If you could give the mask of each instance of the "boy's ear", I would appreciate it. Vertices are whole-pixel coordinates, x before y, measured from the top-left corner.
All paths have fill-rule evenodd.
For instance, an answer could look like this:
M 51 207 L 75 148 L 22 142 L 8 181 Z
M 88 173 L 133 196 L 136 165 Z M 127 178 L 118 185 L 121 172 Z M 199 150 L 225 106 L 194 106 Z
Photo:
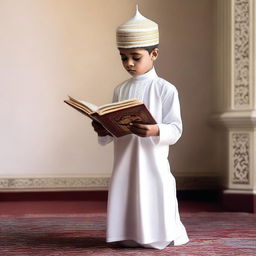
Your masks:
M 158 48 L 154 48 L 156 49 L 152 50 L 151 54 L 151 58 L 154 62 L 157 58 L 159 53 L 159 49 Z

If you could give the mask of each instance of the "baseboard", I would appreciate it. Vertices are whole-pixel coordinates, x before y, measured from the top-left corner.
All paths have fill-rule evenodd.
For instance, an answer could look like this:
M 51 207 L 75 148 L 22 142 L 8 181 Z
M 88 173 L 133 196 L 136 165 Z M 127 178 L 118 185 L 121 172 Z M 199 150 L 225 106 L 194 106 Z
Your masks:
M 185 201 L 210 202 L 214 202 L 222 205 L 222 209 L 228 211 L 232 211 L 251 212 L 256 213 L 256 194 L 248 193 L 238 193 L 237 191 L 233 193 L 229 191 L 228 193 L 219 189 L 194 189 L 192 190 L 177 190 L 177 197 L 179 201 Z M 0 202 L 3 201 L 107 201 L 108 193 L 106 189 L 101 191 L 45 191 L 11 192 L 6 191 L 4 192 L 0 192 Z
M 224 190 L 222 196 L 222 208 L 228 211 L 232 211 L 239 212 L 239 211 L 243 212 L 247 212 L 256 213 L 256 192 L 254 191 L 231 190 Z
M 178 190 L 218 190 L 222 189 L 222 181 L 221 177 L 216 175 L 217 174 L 206 175 L 208 174 L 204 175 L 197 173 L 190 173 L 188 174 L 180 175 L 175 176 L 177 189 Z
M 0 192 L 0 201 L 107 201 L 108 193 L 106 190 L 104 191 L 48 191 L 42 192 L 44 191 L 30 192 Z
M 107 201 L 108 191 L 63 191 L 27 192 L 0 192 L 0 202 L 3 201 Z M 218 202 L 219 200 L 220 190 L 177 190 L 177 197 L 179 201 L 193 201 Z
M 221 199 L 222 191 L 218 189 L 212 189 L 214 190 L 206 189 L 208 190 L 203 189 L 205 190 L 177 190 L 177 199 L 180 201 L 186 201 L 209 202 L 213 202 L 220 203 L 221 201 Z

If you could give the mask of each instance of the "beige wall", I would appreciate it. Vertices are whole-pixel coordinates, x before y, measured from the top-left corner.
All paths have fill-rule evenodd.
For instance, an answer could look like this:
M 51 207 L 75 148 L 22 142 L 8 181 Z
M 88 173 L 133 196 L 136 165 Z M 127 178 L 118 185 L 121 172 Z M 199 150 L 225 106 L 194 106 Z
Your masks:
M 107 103 L 111 100 L 113 88 L 119 83 L 130 76 L 123 70 L 115 44 L 115 28 L 133 15 L 136 3 L 138 3 L 142 14 L 158 22 L 160 29 L 160 56 L 156 66 L 159 75 L 176 85 L 179 91 L 184 123 L 184 133 L 182 138 L 171 151 L 172 167 L 177 174 L 187 175 L 195 173 L 208 176 L 219 171 L 218 160 L 218 152 L 215 130 L 207 123 L 213 111 L 212 102 L 213 74 L 213 43 L 212 38 L 214 30 L 213 9 L 213 0 L 121 0 L 35 0 L 0 0 L 0 99 L 1 133 L 0 156 L 1 160 L 0 177 L 19 176 L 67 176 L 100 174 L 110 174 L 112 159 L 112 146 L 103 147 L 97 146 L 96 137 L 90 125 L 90 121 L 64 104 L 63 99 L 69 94 L 99 104 Z

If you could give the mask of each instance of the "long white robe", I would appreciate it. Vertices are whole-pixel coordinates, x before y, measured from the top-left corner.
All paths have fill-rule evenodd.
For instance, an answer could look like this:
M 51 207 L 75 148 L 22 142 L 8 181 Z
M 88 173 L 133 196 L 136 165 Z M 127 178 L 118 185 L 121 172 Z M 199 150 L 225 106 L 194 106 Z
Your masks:
M 177 90 L 173 85 L 157 76 L 154 68 L 147 73 L 130 79 L 117 87 L 114 92 L 113 102 L 133 98 L 137 98 L 146 105 L 159 125 L 160 132 L 160 136 L 150 137 L 140 137 L 133 134 L 124 136 L 119 138 L 112 138 L 111 136 L 99 137 L 99 143 L 103 145 L 108 143 L 113 140 L 114 144 L 114 165 L 109 190 L 107 220 L 107 242 L 131 240 L 142 246 L 162 249 L 173 241 L 175 245 L 180 245 L 188 242 L 188 237 L 185 229 L 180 220 L 176 196 L 176 185 L 175 180 L 170 170 L 168 159 L 169 145 L 173 145 L 180 138 L 182 131 L 182 123 L 180 115 L 180 108 Z

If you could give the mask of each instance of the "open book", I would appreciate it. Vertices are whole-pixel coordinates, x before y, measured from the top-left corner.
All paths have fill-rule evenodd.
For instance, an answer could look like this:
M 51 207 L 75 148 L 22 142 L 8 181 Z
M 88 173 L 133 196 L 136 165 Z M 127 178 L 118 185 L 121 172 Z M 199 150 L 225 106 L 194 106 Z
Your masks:
M 119 137 L 132 133 L 131 132 L 128 127 L 130 123 L 134 122 L 148 124 L 156 124 L 155 120 L 150 113 L 145 105 L 137 99 L 135 98 L 118 102 L 103 105 L 99 107 L 95 105 L 88 102 L 75 99 L 69 96 L 69 99 L 63 101 L 80 112 L 84 114 L 93 120 L 98 122 L 107 130 L 113 135 Z

